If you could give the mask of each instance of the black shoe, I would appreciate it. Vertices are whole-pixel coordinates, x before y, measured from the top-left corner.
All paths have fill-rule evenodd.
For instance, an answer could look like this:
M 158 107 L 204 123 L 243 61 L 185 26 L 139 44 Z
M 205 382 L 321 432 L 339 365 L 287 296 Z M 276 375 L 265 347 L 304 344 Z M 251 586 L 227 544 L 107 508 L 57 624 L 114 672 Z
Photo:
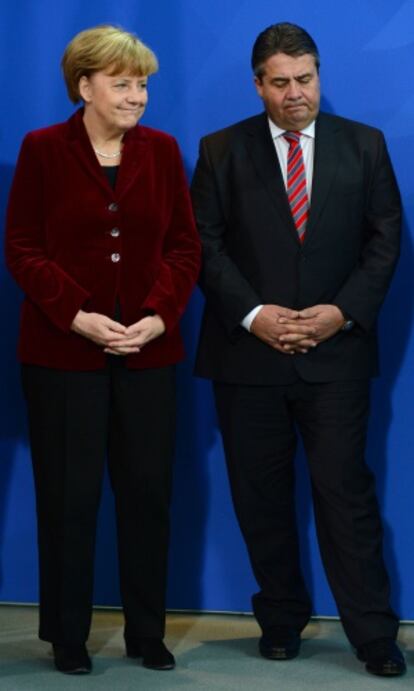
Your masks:
M 283 626 L 273 627 L 273 628 L 262 635 L 259 642 L 259 650 L 261 655 L 266 658 L 272 660 L 287 660 L 295 658 L 299 652 L 301 643 L 300 632 Z
M 172 670 L 175 666 L 175 660 L 173 655 L 167 649 L 162 639 L 150 638 L 142 638 L 136 641 L 126 641 L 126 653 L 129 658 L 144 658 L 142 663 L 144 667 L 156 670 Z
M 74 645 L 70 646 L 53 644 L 54 663 L 57 670 L 67 674 L 87 674 L 91 672 L 92 664 L 85 645 Z
M 357 648 L 357 656 L 359 660 L 365 662 L 365 669 L 372 674 L 382 676 L 399 676 L 405 673 L 406 669 L 405 661 L 402 653 L 394 640 L 390 638 L 383 638 L 372 641 Z

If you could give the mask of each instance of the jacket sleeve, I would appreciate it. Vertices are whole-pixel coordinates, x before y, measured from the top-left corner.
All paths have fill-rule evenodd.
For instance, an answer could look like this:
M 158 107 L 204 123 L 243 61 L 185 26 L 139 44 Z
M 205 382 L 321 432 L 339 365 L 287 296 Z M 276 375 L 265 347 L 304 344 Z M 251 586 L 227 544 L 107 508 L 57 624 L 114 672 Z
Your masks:
M 199 238 L 196 230 L 187 181 L 180 153 L 176 142 L 172 139 L 171 182 L 173 188 L 171 213 L 168 228 L 165 236 L 159 271 L 155 282 L 142 307 L 161 316 L 168 332 L 175 328 L 184 311 L 198 277 L 201 251 Z
M 47 225 L 46 191 L 41 159 L 41 144 L 32 133 L 25 137 L 20 152 L 10 194 L 6 220 L 5 254 L 7 267 L 29 300 L 38 306 L 51 322 L 62 331 L 69 332 L 75 315 L 89 297 L 89 293 L 79 285 L 48 256 L 46 239 Z
M 381 132 L 377 132 L 376 148 L 366 203 L 365 216 L 367 230 L 359 261 L 333 302 L 344 312 L 352 317 L 363 329 L 368 330 L 374 325 L 380 308 L 386 294 L 399 256 L 401 223 L 401 204 L 400 195 L 384 138 Z
M 213 164 L 207 139 L 201 139 L 199 155 L 191 187 L 193 205 L 202 243 L 202 265 L 200 284 L 208 303 L 219 318 L 231 339 L 237 338 L 237 331 L 240 331 L 240 325 L 245 316 L 262 301 L 231 258 L 226 247 L 226 236 L 228 212 L 225 205 L 229 195 L 223 192 L 229 178 L 227 174 L 225 161 L 220 158 Z

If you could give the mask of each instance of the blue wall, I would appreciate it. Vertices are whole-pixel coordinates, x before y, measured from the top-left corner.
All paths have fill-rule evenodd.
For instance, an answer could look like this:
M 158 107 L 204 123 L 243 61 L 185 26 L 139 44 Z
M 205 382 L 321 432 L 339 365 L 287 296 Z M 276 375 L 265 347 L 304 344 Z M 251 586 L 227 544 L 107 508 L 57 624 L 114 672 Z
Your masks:
M 2 107 L 0 113 L 0 207 L 3 214 L 20 141 L 26 131 L 64 119 L 72 112 L 58 68 L 64 46 L 77 31 L 102 22 L 118 23 L 134 31 L 155 50 L 160 60 L 161 72 L 150 79 L 150 104 L 142 122 L 172 132 L 181 144 L 189 176 L 194 168 L 199 136 L 261 110 L 252 82 L 248 58 L 257 33 L 272 22 L 288 20 L 306 26 L 320 47 L 324 109 L 381 127 L 385 132 L 405 202 L 405 227 L 402 258 L 381 318 L 382 377 L 374 383 L 368 461 L 377 474 L 378 492 L 384 515 L 386 557 L 392 579 L 394 603 L 403 618 L 414 619 L 414 571 L 412 513 L 414 478 L 413 459 L 412 256 L 412 233 L 414 214 L 410 158 L 413 154 L 414 108 L 412 77 L 414 66 L 414 0 L 349 0 L 346 4 L 326 0 L 278 2 L 274 0 L 162 0 L 154 3 L 137 0 L 35 0 L 13 0 L 0 8 L 0 82 L 2 86 Z M 231 508 L 220 440 L 208 382 L 192 380 L 191 369 L 202 304 L 201 295 L 196 291 L 183 324 L 190 359 L 179 368 L 179 431 L 176 465 L 168 605 L 172 608 L 248 611 L 255 586 Z M 0 371 L 0 601 L 37 601 L 34 500 L 24 412 L 15 351 L 20 293 L 0 266 Z M 301 453 L 298 458 L 298 512 L 301 530 L 304 568 L 318 614 L 331 615 L 337 613 L 323 573 L 315 539 L 306 464 Z M 97 543 L 96 604 L 119 604 L 115 551 L 115 536 L 111 493 L 106 485 Z

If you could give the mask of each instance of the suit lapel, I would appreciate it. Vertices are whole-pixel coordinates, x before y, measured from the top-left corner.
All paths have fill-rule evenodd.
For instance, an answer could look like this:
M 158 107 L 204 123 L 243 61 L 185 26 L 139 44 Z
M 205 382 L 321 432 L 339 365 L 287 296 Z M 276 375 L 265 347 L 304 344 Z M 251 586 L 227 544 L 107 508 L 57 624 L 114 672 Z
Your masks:
M 77 161 L 88 175 L 94 179 L 96 183 L 106 191 L 108 190 L 109 184 L 105 177 L 102 173 L 83 123 L 83 108 L 81 108 L 67 121 L 68 129 L 68 139 L 71 150 Z
M 268 122 L 267 116 L 265 113 L 251 120 L 246 127 L 246 145 L 257 173 L 261 179 L 272 203 L 283 224 L 287 229 L 293 241 L 299 244 L 298 235 L 293 220 L 288 200 L 281 170 L 277 154 L 272 139 Z
M 115 193 L 117 202 L 123 197 L 134 182 L 136 177 L 145 164 L 149 150 L 148 139 L 144 129 L 139 126 L 131 129 L 125 134 L 122 158 L 117 178 Z M 79 109 L 68 121 L 69 140 L 75 156 L 89 176 L 93 178 L 98 185 L 113 196 L 113 191 L 106 176 L 102 172 L 101 167 L 95 155 L 83 123 L 83 109 Z
M 115 188 L 117 200 L 121 200 L 131 187 L 142 170 L 146 170 L 147 159 L 150 151 L 149 140 L 144 127 L 138 126 L 128 131 L 124 137 L 124 145 L 121 163 Z
M 246 145 L 249 151 L 253 164 L 267 191 L 274 207 L 293 240 L 300 245 L 296 229 L 293 221 L 279 162 L 271 136 L 266 113 L 250 120 L 246 128 Z M 321 112 L 316 120 L 315 141 L 315 152 L 310 213 L 304 243 L 304 247 L 308 244 L 317 230 L 317 223 L 326 202 L 330 190 L 335 178 L 339 161 L 339 143 L 338 134 L 340 130 L 339 125 Z
M 308 244 L 317 230 L 318 224 L 318 220 L 325 204 L 336 175 L 339 160 L 338 141 L 337 135 L 339 130 L 339 126 L 321 112 L 318 117 L 316 123 L 314 164 L 310 210 L 304 245 Z

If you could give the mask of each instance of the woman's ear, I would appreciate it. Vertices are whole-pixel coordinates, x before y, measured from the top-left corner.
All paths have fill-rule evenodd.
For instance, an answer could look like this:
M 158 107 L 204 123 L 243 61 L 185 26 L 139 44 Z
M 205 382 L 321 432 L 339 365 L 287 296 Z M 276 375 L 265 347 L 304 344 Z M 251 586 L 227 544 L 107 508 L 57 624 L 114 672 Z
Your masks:
M 90 91 L 90 83 L 89 78 L 85 75 L 84 75 L 80 78 L 78 87 L 80 96 L 85 103 L 89 102 L 91 98 Z

